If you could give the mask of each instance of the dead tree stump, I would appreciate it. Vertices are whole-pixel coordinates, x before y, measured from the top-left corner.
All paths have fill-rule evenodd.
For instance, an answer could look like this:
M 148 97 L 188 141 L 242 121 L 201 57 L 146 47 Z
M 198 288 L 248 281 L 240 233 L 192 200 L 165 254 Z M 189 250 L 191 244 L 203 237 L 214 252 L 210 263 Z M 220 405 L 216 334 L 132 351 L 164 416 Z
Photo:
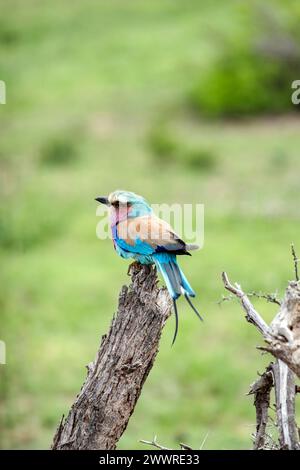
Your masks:
M 157 281 L 156 269 L 148 266 L 132 265 L 131 270 L 132 281 L 129 287 L 123 286 L 120 292 L 118 310 L 113 320 L 108 334 L 102 337 L 102 341 L 94 361 L 87 366 L 88 370 L 86 379 L 66 419 L 62 419 L 54 438 L 52 449 L 57 450 L 79 449 L 106 450 L 115 449 L 118 441 L 125 429 L 139 397 L 144 383 L 153 365 L 158 349 L 161 333 L 167 319 L 170 314 L 171 300 L 165 288 L 158 288 Z
M 270 296 L 263 296 L 281 306 L 270 327 L 250 302 L 249 295 L 244 293 L 239 284 L 230 282 L 225 272 L 221 275 L 225 288 L 239 299 L 242 307 L 246 314 L 246 320 L 254 325 L 262 335 L 267 345 L 258 349 L 270 352 L 275 358 L 276 362 L 270 364 L 264 374 L 252 385 L 249 393 L 254 395 L 254 402 L 256 409 L 256 433 L 254 437 L 254 449 L 265 449 L 270 448 L 268 443 L 266 430 L 269 418 L 268 413 L 270 402 L 270 394 L 273 387 L 275 391 L 276 423 L 279 434 L 279 444 L 272 444 L 272 448 L 294 450 L 300 450 L 299 435 L 295 417 L 295 400 L 296 390 L 294 372 L 300 378 L 300 280 L 289 282 L 283 302 L 276 301 Z

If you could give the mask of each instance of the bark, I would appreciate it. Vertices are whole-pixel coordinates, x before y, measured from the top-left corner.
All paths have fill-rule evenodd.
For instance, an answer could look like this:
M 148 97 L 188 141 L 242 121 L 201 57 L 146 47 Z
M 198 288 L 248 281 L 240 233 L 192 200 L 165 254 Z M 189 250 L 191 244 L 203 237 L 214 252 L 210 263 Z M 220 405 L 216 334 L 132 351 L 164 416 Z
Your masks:
M 285 363 L 278 359 L 275 364 L 272 364 L 272 369 L 274 380 L 275 395 L 276 405 L 277 425 L 279 432 L 279 443 L 281 449 L 291 450 L 295 450 L 299 449 L 299 438 L 297 426 L 295 419 L 295 383 L 294 374 Z
M 275 317 L 270 326 L 264 320 L 261 316 L 255 309 L 250 301 L 248 296 L 244 293 L 239 284 L 231 284 L 226 273 L 222 273 L 222 277 L 225 288 L 239 299 L 246 314 L 246 320 L 254 325 L 258 329 L 265 339 L 267 346 L 258 348 L 271 353 L 277 359 L 279 359 L 286 363 L 291 370 L 300 378 L 300 281 L 291 281 L 288 285 L 283 302 L 281 303 L 279 312 Z
M 108 450 L 115 449 L 118 441 L 125 429 L 139 397 L 144 383 L 153 365 L 158 349 L 162 329 L 170 313 L 171 301 L 166 289 L 157 287 L 156 268 L 134 264 L 131 269 L 132 282 L 129 287 L 123 286 L 120 292 L 118 310 L 113 320 L 108 334 L 102 337 L 102 341 L 94 362 L 89 364 L 87 378 L 66 419 L 62 419 L 54 438 L 52 449 L 59 450 L 64 449 L 79 449 Z
M 275 390 L 277 425 L 279 433 L 279 449 L 295 450 L 300 448 L 298 431 L 295 416 L 295 398 L 296 392 L 294 372 L 300 377 L 300 281 L 289 281 L 283 301 L 280 305 L 280 309 L 269 327 L 253 306 L 248 297 L 237 283 L 233 284 L 229 281 L 227 274 L 223 272 L 222 277 L 225 288 L 239 299 L 242 307 L 246 314 L 246 320 L 251 323 L 259 330 L 268 346 L 259 348 L 272 354 L 276 359 L 276 364 L 271 363 L 266 372 L 251 388 L 250 393 L 255 394 L 256 420 L 257 425 L 254 445 L 255 449 L 266 449 L 266 429 L 268 421 L 268 410 L 270 402 L 270 393 L 273 384 Z M 269 379 L 271 370 L 273 379 Z M 296 277 L 299 275 L 296 270 Z
M 256 432 L 254 440 L 254 445 L 253 447 L 256 451 L 264 448 L 266 444 L 266 430 L 268 422 L 268 411 L 270 403 L 270 396 L 273 385 L 273 378 L 272 373 L 269 366 L 266 370 L 255 383 L 251 385 L 249 393 L 254 395 L 254 405 L 256 409 Z
M 293 281 L 290 282 L 286 291 L 284 300 L 278 313 L 270 325 L 271 339 L 268 341 L 269 345 L 263 349 L 273 354 L 277 358 L 286 363 L 291 370 L 300 378 L 300 282 Z
M 229 280 L 227 275 L 224 271 L 222 274 L 222 278 L 225 288 L 239 299 L 242 306 L 246 314 L 246 320 L 254 325 L 260 332 L 265 338 L 269 338 L 269 326 L 255 309 L 248 297 L 241 288 L 239 284 L 235 283 L 233 286 Z

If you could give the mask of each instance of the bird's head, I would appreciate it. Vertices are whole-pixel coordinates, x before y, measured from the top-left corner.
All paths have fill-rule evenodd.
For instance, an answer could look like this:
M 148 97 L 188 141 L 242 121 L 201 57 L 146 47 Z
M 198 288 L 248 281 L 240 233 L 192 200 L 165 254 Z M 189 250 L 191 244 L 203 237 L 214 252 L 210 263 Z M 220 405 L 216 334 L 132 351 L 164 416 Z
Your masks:
M 113 214 L 115 215 L 117 220 L 120 220 L 126 217 L 137 217 L 146 215 L 151 213 L 152 209 L 147 202 L 143 197 L 132 192 L 127 191 L 123 190 L 116 190 L 108 195 L 107 197 L 97 197 L 96 200 L 97 201 L 108 206 Z

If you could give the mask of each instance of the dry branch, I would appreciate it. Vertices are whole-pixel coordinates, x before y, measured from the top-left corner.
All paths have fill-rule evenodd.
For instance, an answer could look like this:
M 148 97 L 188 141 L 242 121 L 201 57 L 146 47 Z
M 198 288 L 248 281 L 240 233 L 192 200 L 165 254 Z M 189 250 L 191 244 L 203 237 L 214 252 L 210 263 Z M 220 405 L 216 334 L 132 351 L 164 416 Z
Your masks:
M 271 364 L 265 373 L 251 388 L 250 393 L 255 394 L 255 400 L 257 427 L 254 445 L 256 449 L 265 448 L 266 430 L 268 419 L 268 411 L 270 400 L 270 393 L 273 382 L 275 392 L 276 403 L 277 425 L 279 432 L 279 443 L 281 449 L 299 449 L 299 439 L 295 416 L 295 399 L 296 389 L 293 371 L 300 377 L 300 283 L 296 281 L 289 282 L 284 299 L 280 304 L 280 309 L 269 327 L 261 316 L 255 309 L 247 296 L 238 284 L 232 284 L 229 280 L 227 274 L 223 272 L 222 277 L 225 288 L 239 299 L 246 314 L 247 321 L 255 325 L 269 346 L 258 348 L 269 352 L 277 359 L 275 364 Z M 271 370 L 273 378 L 271 383 L 270 376 Z M 296 262 L 295 260 L 295 272 L 297 277 Z M 293 250 L 294 261 L 296 255 Z
M 268 411 L 270 403 L 270 397 L 271 391 L 273 384 L 273 377 L 270 365 L 263 374 L 259 378 L 255 383 L 251 385 L 249 393 L 254 395 L 254 403 L 256 410 L 256 433 L 254 441 L 254 449 L 258 450 L 264 448 L 266 443 L 266 429 L 268 421 Z
M 294 374 L 282 360 L 277 360 L 276 363 L 271 365 L 273 376 L 275 393 L 276 405 L 277 425 L 279 432 L 279 441 L 281 449 L 299 449 L 299 439 L 297 427 L 295 419 L 295 385 Z
M 226 289 L 233 294 L 238 297 L 245 311 L 246 315 L 246 320 L 256 326 L 265 338 L 269 338 L 269 327 L 259 314 L 255 309 L 250 301 L 248 297 L 242 290 L 239 284 L 235 283 L 234 286 L 229 280 L 227 274 L 223 271 L 222 276 L 223 283 Z
M 151 446 L 160 450 L 175 450 L 170 448 L 164 446 L 164 445 L 158 443 L 157 438 L 155 435 L 151 441 L 145 440 L 138 441 L 149 446 Z M 179 445 L 181 450 L 193 450 L 189 445 L 180 442 Z M 206 441 L 203 441 L 203 446 L 205 442 Z
M 268 345 L 259 349 L 269 352 L 275 357 L 286 363 L 300 378 L 300 282 L 290 281 L 286 290 L 285 297 L 276 316 L 269 327 L 258 312 L 257 312 L 247 296 L 238 284 L 231 284 L 225 271 L 222 275 L 223 282 L 226 289 L 238 297 L 245 312 L 247 321 L 256 326 L 263 336 Z
M 294 244 L 292 244 L 291 247 L 292 255 L 294 263 L 295 279 L 297 281 L 299 281 L 298 266 L 299 259 L 298 258 L 295 249 Z
M 285 297 L 280 309 L 270 326 L 271 339 L 268 346 L 261 349 L 269 352 L 279 359 L 286 363 L 291 370 L 292 370 L 300 377 L 300 282 L 291 281 L 286 290 Z
M 144 440 L 140 440 L 140 442 L 149 446 L 155 447 L 156 448 L 160 450 L 173 450 L 169 448 L 162 445 L 157 442 L 157 438 L 155 435 L 152 440 L 153 441 Z
M 123 286 L 119 296 L 119 302 L 117 314 L 113 319 L 108 335 L 102 337 L 102 341 L 94 362 L 89 364 L 87 377 L 65 421 L 62 419 L 54 438 L 52 449 L 79 449 L 108 450 L 115 449 L 118 441 L 125 429 L 141 392 L 144 383 L 153 365 L 157 353 L 162 329 L 170 313 L 171 302 L 166 289 L 157 287 L 157 277 L 155 268 L 145 266 L 141 267 L 134 265 L 131 270 L 132 282 L 129 287 Z

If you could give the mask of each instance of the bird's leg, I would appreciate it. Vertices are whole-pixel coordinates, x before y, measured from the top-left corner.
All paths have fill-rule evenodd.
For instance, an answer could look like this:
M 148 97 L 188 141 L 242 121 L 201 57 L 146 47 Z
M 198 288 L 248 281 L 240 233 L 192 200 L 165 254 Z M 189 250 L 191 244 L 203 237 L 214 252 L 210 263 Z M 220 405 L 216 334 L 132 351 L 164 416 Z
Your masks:
M 131 263 L 128 268 L 127 275 L 130 276 L 132 268 L 133 269 L 140 269 L 141 265 L 138 261 L 135 261 Z
M 152 269 L 152 265 L 150 264 L 146 264 L 148 265 L 144 265 L 147 267 L 148 273 L 149 275 L 151 273 Z

